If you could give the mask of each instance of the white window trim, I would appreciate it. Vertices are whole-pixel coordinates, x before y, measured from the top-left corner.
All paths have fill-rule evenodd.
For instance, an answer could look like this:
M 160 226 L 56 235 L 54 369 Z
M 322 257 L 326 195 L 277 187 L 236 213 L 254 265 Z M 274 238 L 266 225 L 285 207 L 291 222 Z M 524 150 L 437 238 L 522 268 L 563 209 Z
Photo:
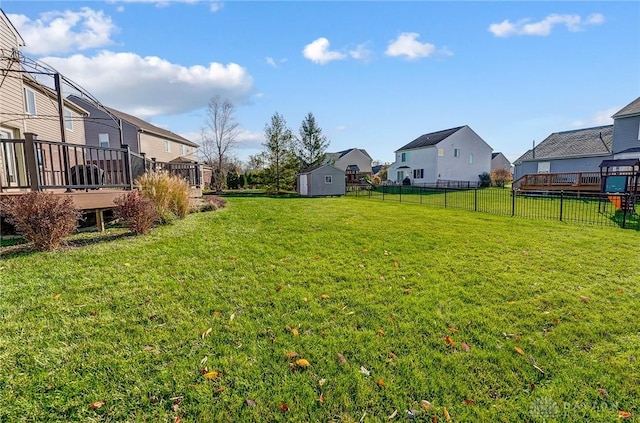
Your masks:
M 471 165 L 473 164 L 474 156 L 473 158 L 473 153 L 470 153 L 469 156 L 469 164 Z
M 454 148 L 453 154 L 454 152 L 454 157 L 459 158 L 457 157 L 461 157 L 461 149 L 458 148 Z
M 109 148 L 110 146 L 110 138 L 108 133 L 99 133 L 98 136 L 98 144 L 100 147 Z M 106 146 L 102 145 L 102 143 L 104 140 L 105 139 L 101 139 L 101 135 L 105 135 L 106 137 Z
M 67 130 L 73 131 L 73 114 L 71 110 L 65 107 L 63 112 L 64 116 L 64 121 L 66 131 Z
M 170 153 L 172 152 L 171 143 L 171 141 L 167 140 L 165 140 L 165 152 Z
M 445 153 L 445 149 L 441 147 L 437 149 L 437 156 L 440 157 L 444 157 Z
M 186 156 L 187 154 L 187 146 L 183 144 L 181 146 L 181 154 L 182 156 Z
M 33 116 L 37 115 L 36 98 L 35 91 L 32 90 L 26 87 L 24 88 L 25 104 L 25 113 Z M 30 104 L 29 99 L 32 98 L 32 107 L 28 107 L 31 105 Z M 34 111 L 29 110 L 32 108 L 33 110 Z

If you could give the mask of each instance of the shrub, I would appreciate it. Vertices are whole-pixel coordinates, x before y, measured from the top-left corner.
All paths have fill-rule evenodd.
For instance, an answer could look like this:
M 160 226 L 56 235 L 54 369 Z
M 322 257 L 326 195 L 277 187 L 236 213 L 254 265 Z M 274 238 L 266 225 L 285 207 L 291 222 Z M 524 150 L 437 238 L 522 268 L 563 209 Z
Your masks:
M 61 244 L 63 239 L 72 233 L 78 227 L 78 221 L 82 215 L 75 207 L 72 199 L 67 196 L 58 196 L 51 193 L 35 192 L 8 197 L 2 204 L 2 212 L 7 215 L 7 221 L 15 226 L 16 231 L 29 241 L 33 242 L 34 249 L 40 251 L 51 251 L 57 249 Z
M 504 169 L 494 169 L 491 173 L 491 181 L 493 186 L 504 187 L 506 182 L 512 181 L 512 175 L 510 170 Z
M 373 183 L 376 185 L 380 185 L 382 181 L 380 177 L 381 176 L 375 175 L 373 178 Z
M 489 173 L 485 172 L 479 175 L 479 186 L 482 187 L 487 187 L 491 186 L 491 177 Z
M 136 182 L 142 194 L 153 202 L 156 208 L 157 214 L 161 222 L 168 223 L 176 217 L 183 218 L 188 214 L 190 208 L 189 199 L 189 187 L 188 182 L 178 176 L 172 175 L 166 172 L 161 171 L 159 172 L 149 172 L 140 177 Z
M 142 195 L 138 190 L 134 190 L 117 198 L 114 202 L 116 204 L 115 217 L 121 219 L 127 228 L 137 234 L 144 234 L 148 232 L 158 220 L 158 216 L 156 208 L 152 200 Z

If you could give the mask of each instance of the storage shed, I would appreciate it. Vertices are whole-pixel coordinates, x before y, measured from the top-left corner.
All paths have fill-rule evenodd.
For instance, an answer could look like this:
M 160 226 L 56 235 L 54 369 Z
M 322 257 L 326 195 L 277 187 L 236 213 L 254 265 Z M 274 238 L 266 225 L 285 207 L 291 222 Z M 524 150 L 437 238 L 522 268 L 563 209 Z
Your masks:
M 306 196 L 333 196 L 345 194 L 345 171 L 342 170 L 330 164 L 323 164 L 301 170 L 297 176 L 297 191 L 299 195 Z

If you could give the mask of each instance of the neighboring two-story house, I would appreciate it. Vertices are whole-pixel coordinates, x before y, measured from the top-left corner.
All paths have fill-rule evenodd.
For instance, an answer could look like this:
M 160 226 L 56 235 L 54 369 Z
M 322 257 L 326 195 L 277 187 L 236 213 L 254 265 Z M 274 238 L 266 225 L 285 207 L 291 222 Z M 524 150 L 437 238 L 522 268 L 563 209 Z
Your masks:
M 539 144 L 525 153 L 515 161 L 515 169 L 514 180 L 528 174 L 545 173 L 586 172 L 599 172 L 602 160 L 633 159 L 640 158 L 640 96 L 612 116 L 614 120 L 613 125 L 608 125 L 553 133 Z
M 109 107 L 100 108 L 91 102 L 79 96 L 72 95 L 67 98 L 74 103 L 89 111 L 89 117 L 84 121 L 87 145 L 103 147 L 119 147 L 123 145 L 128 145 L 131 151 L 138 154 L 145 154 L 148 159 L 154 158 L 161 162 L 184 161 L 197 161 L 196 150 L 199 145 L 181 136 L 170 131 L 156 126 L 134 116 Z M 122 132 L 122 141 L 120 138 Z
M 372 175 L 372 157 L 363 149 L 351 148 L 346 150 L 335 153 L 327 153 L 326 156 L 325 163 L 330 164 L 345 172 L 347 184 L 352 183 L 359 183 L 362 178 L 370 179 Z
M 396 161 L 388 168 L 388 178 L 394 182 L 403 183 L 407 177 L 411 184 L 434 184 L 440 181 L 467 181 L 476 182 L 481 174 L 490 172 L 491 168 L 492 148 L 477 134 L 467 125 L 426 134 L 419 137 L 395 151 Z

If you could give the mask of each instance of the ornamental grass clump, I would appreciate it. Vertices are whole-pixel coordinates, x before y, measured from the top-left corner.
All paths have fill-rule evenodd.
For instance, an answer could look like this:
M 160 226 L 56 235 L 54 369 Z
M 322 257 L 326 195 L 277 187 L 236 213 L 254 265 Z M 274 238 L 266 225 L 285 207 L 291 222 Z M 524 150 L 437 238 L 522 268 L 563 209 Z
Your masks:
M 135 233 L 139 235 L 149 232 L 158 220 L 158 216 L 156 208 L 152 200 L 142 195 L 137 189 L 117 198 L 114 202 L 116 206 L 114 213 L 116 218 L 120 219 L 125 226 Z
M 186 181 L 178 176 L 172 175 L 163 171 L 146 173 L 136 181 L 142 195 L 150 199 L 154 204 L 161 223 L 168 223 L 177 218 L 183 218 L 188 214 L 190 206 L 189 201 L 189 191 L 190 187 Z
M 51 193 L 31 192 L 23 195 L 10 196 L 2 202 L 1 209 L 2 213 L 7 216 L 7 221 L 13 225 L 17 231 L 27 240 L 32 242 L 34 250 L 43 251 L 51 251 L 59 248 L 64 238 L 68 236 L 77 228 L 79 220 L 82 216 L 81 212 L 75 208 L 73 201 L 69 196 L 58 196 Z

